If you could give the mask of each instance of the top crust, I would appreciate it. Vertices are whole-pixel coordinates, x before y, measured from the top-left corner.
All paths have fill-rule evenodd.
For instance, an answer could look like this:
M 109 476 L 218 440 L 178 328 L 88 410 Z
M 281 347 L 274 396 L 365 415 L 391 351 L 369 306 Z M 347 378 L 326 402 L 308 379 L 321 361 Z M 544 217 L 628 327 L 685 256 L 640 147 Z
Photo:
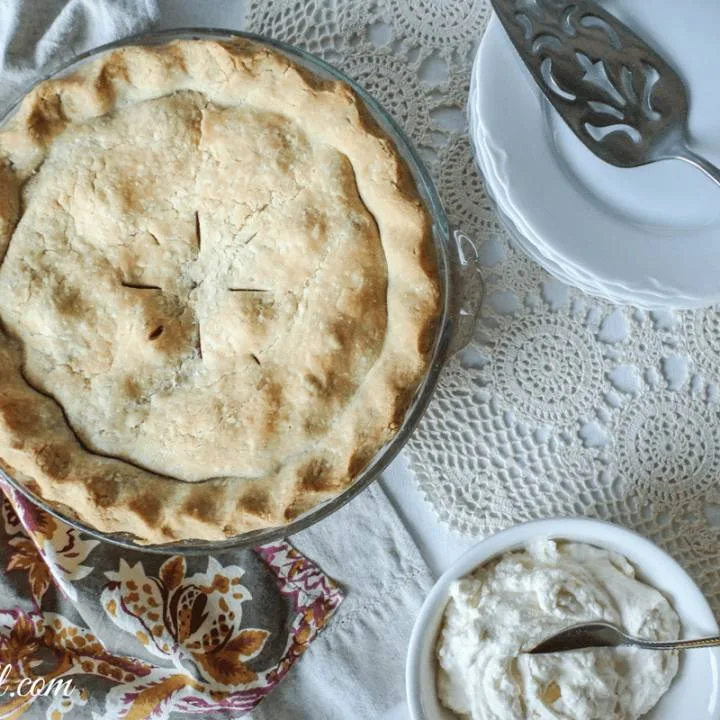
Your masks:
M 130 532 L 142 542 L 159 543 L 188 539 L 220 540 L 253 529 L 281 525 L 344 489 L 398 428 L 412 393 L 426 371 L 440 304 L 429 218 L 392 143 L 373 125 L 354 93 L 344 83 L 321 81 L 259 43 L 194 40 L 153 47 L 127 47 L 107 53 L 69 77 L 40 83 L 27 97 L 0 136 L 0 466 L 49 502 L 103 532 Z

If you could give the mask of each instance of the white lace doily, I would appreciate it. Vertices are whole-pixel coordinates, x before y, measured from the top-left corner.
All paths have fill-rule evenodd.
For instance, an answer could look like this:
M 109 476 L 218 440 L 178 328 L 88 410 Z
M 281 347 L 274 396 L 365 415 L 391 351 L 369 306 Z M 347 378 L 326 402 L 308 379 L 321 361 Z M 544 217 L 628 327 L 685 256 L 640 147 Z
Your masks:
M 497 222 L 474 167 L 465 128 L 465 105 L 473 54 L 490 13 L 489 0 L 398 0 L 311 2 L 253 0 L 248 11 L 249 28 L 302 46 L 339 66 L 365 86 L 402 123 L 428 163 L 453 222 L 480 241 L 488 293 L 474 343 L 448 366 L 429 410 L 407 449 L 421 489 L 441 519 L 457 532 L 479 536 L 520 521 L 557 515 L 597 516 L 637 530 L 666 548 L 696 579 L 720 614 L 720 314 L 716 311 L 651 313 L 613 305 L 562 285 L 514 247 Z

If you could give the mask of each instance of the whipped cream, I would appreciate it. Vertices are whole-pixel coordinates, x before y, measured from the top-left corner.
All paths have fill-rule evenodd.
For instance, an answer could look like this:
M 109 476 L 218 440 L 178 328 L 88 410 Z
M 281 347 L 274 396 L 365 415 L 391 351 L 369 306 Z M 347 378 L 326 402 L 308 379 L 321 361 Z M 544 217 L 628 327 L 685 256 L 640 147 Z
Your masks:
M 669 687 L 678 669 L 677 652 L 641 651 L 634 648 L 596 649 L 546 655 L 528 655 L 520 653 L 554 632 L 583 621 L 607 620 L 644 639 L 670 640 L 679 638 L 680 620 L 662 593 L 636 579 L 634 568 L 623 556 L 585 544 L 544 540 L 531 544 L 526 550 L 509 553 L 481 567 L 468 576 L 452 584 L 437 649 L 439 699 L 446 708 L 474 720 L 520 720 L 524 719 L 603 720 L 636 720 L 652 708 Z

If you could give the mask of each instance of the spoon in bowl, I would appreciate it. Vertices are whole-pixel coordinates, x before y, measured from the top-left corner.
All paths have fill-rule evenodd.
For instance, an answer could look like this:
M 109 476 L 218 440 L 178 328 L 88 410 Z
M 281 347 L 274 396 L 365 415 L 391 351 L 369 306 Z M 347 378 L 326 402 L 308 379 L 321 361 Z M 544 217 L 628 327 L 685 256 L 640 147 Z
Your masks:
M 613 624 L 606 622 L 593 622 L 575 625 L 561 631 L 543 640 L 530 650 L 524 651 L 528 654 L 544 654 L 569 651 L 588 648 L 607 647 L 632 646 L 652 650 L 663 650 L 688 649 L 720 646 L 720 636 L 710 637 L 691 640 L 667 641 L 650 641 L 629 635 Z

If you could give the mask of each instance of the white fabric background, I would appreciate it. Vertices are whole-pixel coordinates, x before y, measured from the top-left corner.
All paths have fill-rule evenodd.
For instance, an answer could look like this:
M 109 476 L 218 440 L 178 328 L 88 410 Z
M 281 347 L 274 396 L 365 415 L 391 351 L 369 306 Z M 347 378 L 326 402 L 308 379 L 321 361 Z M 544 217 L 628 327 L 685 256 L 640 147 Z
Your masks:
M 158 4 L 153 0 L 0 0 L 0 105 L 5 106 L 9 98 L 14 97 L 37 78 L 38 69 L 45 71 L 83 51 L 123 36 L 140 32 L 158 19 Z
M 275 691 L 251 714 L 254 720 L 377 720 L 404 701 L 405 655 L 413 622 L 432 583 L 431 575 L 415 544 L 393 509 L 380 485 L 376 483 L 339 511 L 306 531 L 292 537 L 292 543 L 344 586 L 347 596 L 333 620 Z

